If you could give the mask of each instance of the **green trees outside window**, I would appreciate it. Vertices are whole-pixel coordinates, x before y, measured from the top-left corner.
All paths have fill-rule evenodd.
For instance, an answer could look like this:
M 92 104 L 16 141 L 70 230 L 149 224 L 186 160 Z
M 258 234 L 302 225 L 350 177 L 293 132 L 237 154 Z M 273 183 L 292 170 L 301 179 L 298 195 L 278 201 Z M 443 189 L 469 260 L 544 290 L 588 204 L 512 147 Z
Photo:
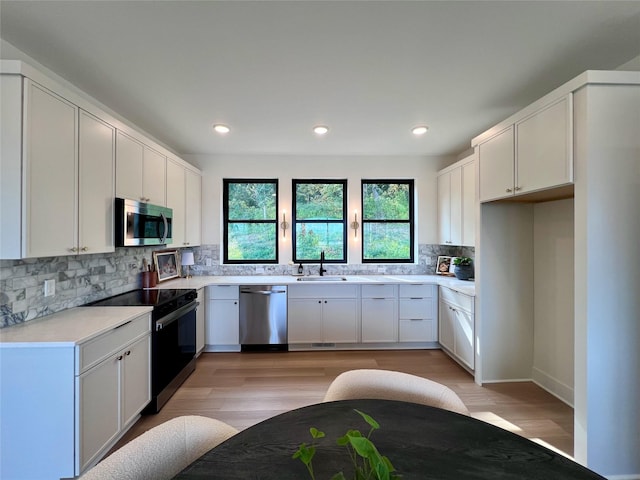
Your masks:
M 413 207 L 414 189 L 413 180 L 362 180 L 362 263 L 401 262 L 413 263 L 414 259 L 414 230 Z
M 346 180 L 292 180 L 292 190 L 294 195 L 293 216 L 293 256 L 294 262 L 319 262 L 321 252 L 325 251 L 325 261 L 331 263 L 346 263 Z
M 224 179 L 223 183 L 224 237 L 224 263 L 278 263 L 278 226 L 277 217 L 278 195 L 278 179 L 262 180 L 232 179 Z

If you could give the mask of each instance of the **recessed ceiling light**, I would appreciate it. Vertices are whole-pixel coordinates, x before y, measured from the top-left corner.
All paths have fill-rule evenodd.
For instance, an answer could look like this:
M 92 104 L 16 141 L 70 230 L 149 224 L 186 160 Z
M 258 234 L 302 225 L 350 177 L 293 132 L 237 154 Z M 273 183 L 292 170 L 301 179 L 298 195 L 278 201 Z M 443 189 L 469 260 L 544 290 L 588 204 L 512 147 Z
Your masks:
M 413 130 L 411 130 L 413 134 L 418 136 L 423 135 L 428 132 L 429 127 L 425 125 L 419 125 L 421 126 L 416 126 L 411 129 Z
M 220 124 L 214 124 L 213 127 L 214 131 L 215 131 L 218 133 L 225 134 L 230 132 L 230 127 L 226 126 L 228 125 Z
M 318 135 L 325 135 L 327 132 L 328 134 L 329 128 L 326 126 L 322 125 L 318 125 L 318 126 L 313 127 L 313 132 Z

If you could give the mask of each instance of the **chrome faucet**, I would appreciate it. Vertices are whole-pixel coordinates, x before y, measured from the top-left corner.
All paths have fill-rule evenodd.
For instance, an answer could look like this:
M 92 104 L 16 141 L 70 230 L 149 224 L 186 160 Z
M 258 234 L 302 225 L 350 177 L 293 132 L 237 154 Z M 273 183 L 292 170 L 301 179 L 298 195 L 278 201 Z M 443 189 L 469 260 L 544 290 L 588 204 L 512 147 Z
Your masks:
M 320 260 L 320 264 L 319 275 L 322 276 L 326 271 L 327 270 L 323 268 L 323 263 L 325 259 L 325 254 L 324 249 L 322 252 L 321 250 Z

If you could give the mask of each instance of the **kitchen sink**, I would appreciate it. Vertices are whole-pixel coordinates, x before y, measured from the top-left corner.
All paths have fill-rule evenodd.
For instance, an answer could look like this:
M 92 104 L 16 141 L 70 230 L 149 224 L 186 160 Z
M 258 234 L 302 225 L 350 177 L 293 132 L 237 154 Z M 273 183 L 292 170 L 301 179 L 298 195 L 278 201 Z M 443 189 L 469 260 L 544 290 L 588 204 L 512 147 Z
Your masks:
M 324 282 L 335 281 L 346 281 L 347 279 L 346 277 L 330 276 L 320 276 L 316 277 L 301 277 L 297 278 L 297 281 L 321 282 L 326 281 Z

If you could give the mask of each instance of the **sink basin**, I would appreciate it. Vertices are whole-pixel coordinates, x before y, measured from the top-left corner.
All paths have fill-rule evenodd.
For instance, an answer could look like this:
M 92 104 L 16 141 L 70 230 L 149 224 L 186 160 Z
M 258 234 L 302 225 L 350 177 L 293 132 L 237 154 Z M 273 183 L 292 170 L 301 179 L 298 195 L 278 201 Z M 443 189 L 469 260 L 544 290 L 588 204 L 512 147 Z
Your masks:
M 339 281 L 345 281 L 348 279 L 344 277 L 334 276 L 319 276 L 317 277 L 301 277 L 297 278 L 297 281 L 320 282 Z

